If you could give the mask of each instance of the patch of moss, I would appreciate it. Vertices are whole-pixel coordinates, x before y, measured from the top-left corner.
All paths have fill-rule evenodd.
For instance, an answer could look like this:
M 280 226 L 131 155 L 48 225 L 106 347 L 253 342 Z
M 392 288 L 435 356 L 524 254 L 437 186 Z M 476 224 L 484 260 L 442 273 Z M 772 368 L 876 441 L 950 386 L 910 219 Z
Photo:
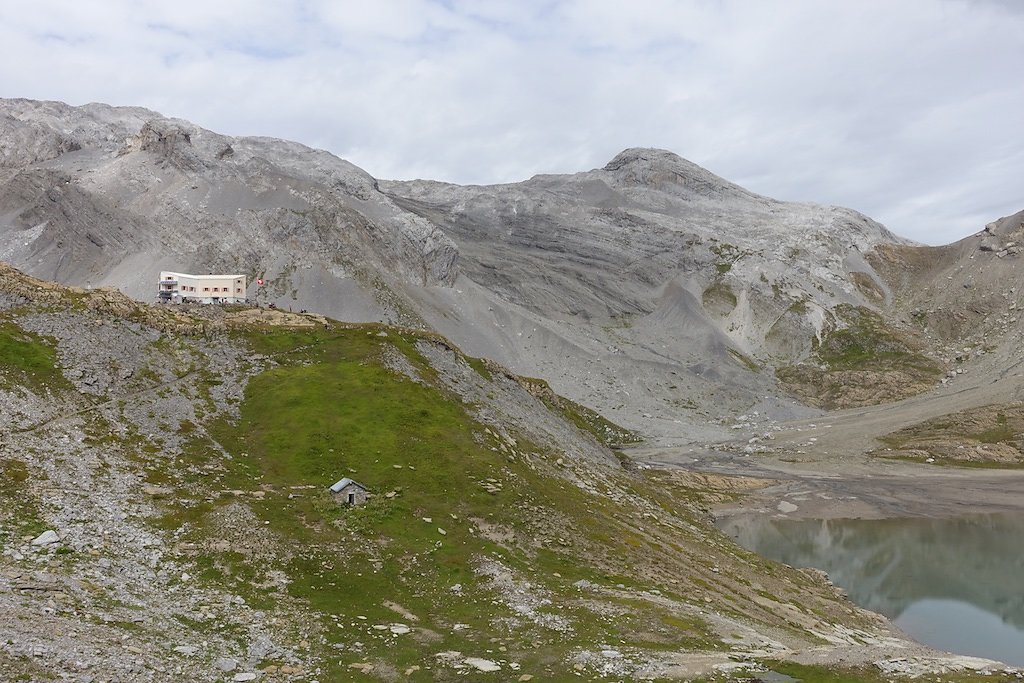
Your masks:
M 492 375 L 484 360 L 480 358 L 466 356 L 465 359 L 470 366 L 484 379 L 489 381 L 492 379 Z
M 731 356 L 750 371 L 755 372 L 760 372 L 761 368 L 753 359 L 735 349 L 729 348 L 728 351 Z
M 0 321 L 0 382 L 5 375 L 8 381 L 17 384 L 22 384 L 35 389 L 67 390 L 71 388 L 70 384 L 62 375 L 57 365 L 57 357 L 53 341 L 24 330 L 11 321 Z
M 737 305 L 738 301 L 736 295 L 728 284 L 719 280 L 715 281 L 702 292 L 702 304 L 704 308 L 717 314 L 723 316 L 728 315 Z
M 844 304 L 835 309 L 836 323 L 833 330 L 824 332 L 820 342 L 813 344 L 812 363 L 777 368 L 776 376 L 790 392 L 812 404 L 829 409 L 874 404 L 906 398 L 933 386 L 943 374 L 943 364 L 923 353 L 920 345 L 910 337 L 889 327 L 879 314 L 867 309 Z
M 894 366 L 919 370 L 938 376 L 942 369 L 938 362 L 924 355 L 903 336 L 890 329 L 878 314 L 865 308 L 841 304 L 836 310 L 836 314 L 846 325 L 825 335 L 817 350 L 817 357 L 832 370 L 871 370 Z
M 0 458 L 0 501 L 4 501 L 0 508 L 0 539 L 5 535 L 5 529 L 13 537 L 37 535 L 48 528 L 42 518 L 37 501 L 30 491 L 28 484 L 30 473 L 24 462 L 13 458 Z

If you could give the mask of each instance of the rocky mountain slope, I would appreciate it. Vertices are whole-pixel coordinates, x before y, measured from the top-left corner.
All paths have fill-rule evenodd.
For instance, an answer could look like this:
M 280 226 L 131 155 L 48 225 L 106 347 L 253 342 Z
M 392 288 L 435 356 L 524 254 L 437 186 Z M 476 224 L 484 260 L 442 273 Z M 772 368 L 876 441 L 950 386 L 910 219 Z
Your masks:
M 355 280 L 372 278 L 379 272 L 395 273 L 420 284 L 450 284 L 456 276 L 457 249 L 439 230 L 397 209 L 375 190 L 375 181 L 360 169 L 331 155 L 284 141 L 258 138 L 232 139 L 145 110 L 93 105 L 75 109 L 62 104 L 7 100 L 0 107 L 3 130 L 3 187 L 0 204 L 5 231 L 4 260 L 28 267 L 37 276 L 82 285 L 113 285 L 138 298 L 151 300 L 153 289 L 149 269 L 161 264 L 186 271 L 235 270 L 272 276 L 286 270 L 289 276 L 276 283 L 274 298 L 295 290 L 329 287 L 313 294 L 335 302 L 328 312 L 363 318 L 380 316 L 380 307 Z
M 571 680 L 684 678 L 721 672 L 760 671 L 834 661 L 840 651 L 851 667 L 922 650 L 842 599 L 819 575 L 773 564 L 738 548 L 712 526 L 705 508 L 733 497 L 748 484 L 679 472 L 638 471 L 609 448 L 629 434 L 533 381 L 468 356 L 432 333 L 254 309 L 180 308 L 137 304 L 114 292 L 69 290 L 5 269 L 0 274 L 0 625 L 0 669 L 8 680 L 200 681 L 385 680 Z M 344 476 L 356 478 L 372 492 L 368 504 L 352 508 L 333 500 L 326 486 Z M 937 667 L 950 659 L 929 653 Z
M 898 398 L 934 385 L 943 368 L 915 359 L 913 376 L 835 359 L 819 358 L 815 351 L 830 333 L 863 323 L 862 309 L 887 309 L 893 293 L 867 256 L 875 247 L 912 248 L 876 223 L 849 209 L 775 201 L 746 191 L 666 151 L 627 149 L 603 168 L 568 176 L 538 176 L 525 182 L 495 187 L 461 187 L 428 181 L 384 182 L 323 151 L 266 138 L 230 138 L 141 109 L 4 99 L 0 104 L 0 258 L 36 276 L 84 287 L 113 286 L 140 300 L 152 300 L 158 270 L 237 271 L 267 279 L 267 287 L 251 289 L 251 298 L 353 321 L 384 321 L 437 330 L 474 355 L 493 359 L 523 375 L 542 377 L 561 393 L 666 444 L 726 438 L 721 425 L 742 413 L 767 421 L 815 414 L 815 406 L 855 405 Z M 911 327 L 892 330 L 892 318 L 872 320 L 880 350 L 928 356 Z M 834 372 L 853 373 L 868 389 L 849 396 L 840 390 L 814 395 Z M 802 366 L 785 376 L 780 386 L 775 370 Z

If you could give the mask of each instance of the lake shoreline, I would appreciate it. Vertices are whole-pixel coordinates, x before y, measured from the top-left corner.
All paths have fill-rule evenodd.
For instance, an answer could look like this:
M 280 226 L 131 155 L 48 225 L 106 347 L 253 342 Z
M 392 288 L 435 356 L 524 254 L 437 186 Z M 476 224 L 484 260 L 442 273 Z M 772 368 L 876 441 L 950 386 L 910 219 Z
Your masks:
M 774 466 L 768 468 L 771 476 L 764 487 L 750 492 L 738 501 L 717 506 L 712 512 L 716 519 L 750 514 L 799 519 L 880 519 L 910 517 L 944 518 L 1003 512 L 1024 512 L 1024 471 L 930 466 L 910 463 L 876 463 L 873 472 L 860 463 L 853 467 L 848 464 L 820 461 L 813 470 Z

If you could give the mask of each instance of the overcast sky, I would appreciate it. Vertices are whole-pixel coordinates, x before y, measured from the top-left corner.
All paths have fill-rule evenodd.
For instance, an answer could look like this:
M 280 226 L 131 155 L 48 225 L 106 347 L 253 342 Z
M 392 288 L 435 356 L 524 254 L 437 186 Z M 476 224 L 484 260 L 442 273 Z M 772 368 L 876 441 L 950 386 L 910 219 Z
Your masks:
M 0 0 L 0 96 L 145 106 L 229 135 L 257 134 L 288 138 L 332 151 L 381 178 L 425 178 L 479 184 L 521 180 L 537 173 L 566 173 L 600 167 L 627 146 L 664 147 L 754 191 L 774 197 L 846 205 L 868 214 L 901 235 L 929 243 L 945 243 L 979 230 L 989 221 L 1024 207 L 1024 0 L 589 0 L 545 1 L 511 0 L 107 0 L 95 3 L 76 0 Z

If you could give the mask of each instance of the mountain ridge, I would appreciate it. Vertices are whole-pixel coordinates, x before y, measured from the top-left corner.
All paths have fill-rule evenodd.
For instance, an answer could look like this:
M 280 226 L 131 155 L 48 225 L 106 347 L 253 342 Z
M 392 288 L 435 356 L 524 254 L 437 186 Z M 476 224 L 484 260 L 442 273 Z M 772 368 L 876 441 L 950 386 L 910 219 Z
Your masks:
M 875 269 L 877 249 L 916 248 L 871 219 L 850 209 L 774 200 L 739 187 L 669 151 L 626 148 L 603 167 L 569 175 L 539 175 L 518 183 L 487 186 L 380 180 L 328 152 L 273 138 L 224 136 L 144 109 L 2 100 L 0 122 L 19 134 L 0 165 L 0 257 L 36 276 L 81 286 L 114 286 L 140 300 L 151 300 L 158 270 L 243 272 L 268 284 L 248 292 L 253 301 L 365 323 L 380 321 L 434 329 L 474 355 L 491 358 L 523 375 L 545 378 L 559 392 L 655 439 L 698 442 L 727 436 L 719 425 L 734 414 L 755 411 L 774 421 L 815 414 L 775 379 L 775 369 L 815 362 L 815 350 L 826 336 L 847 326 L 839 307 L 852 306 L 882 312 L 884 323 L 916 335 L 912 322 L 887 312 L 895 304 L 890 278 Z M 23 159 L 10 152 L 26 141 L 30 154 Z

